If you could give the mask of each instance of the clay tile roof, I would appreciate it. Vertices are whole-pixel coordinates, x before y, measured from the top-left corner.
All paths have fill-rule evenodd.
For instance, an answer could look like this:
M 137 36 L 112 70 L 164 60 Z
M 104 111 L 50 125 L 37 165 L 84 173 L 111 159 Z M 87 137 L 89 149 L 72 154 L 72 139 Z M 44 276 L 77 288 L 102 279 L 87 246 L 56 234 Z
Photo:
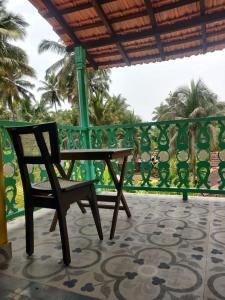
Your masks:
M 41 15 L 51 24 L 55 32 L 57 33 L 67 46 L 68 51 L 72 51 L 75 45 L 81 45 L 87 50 L 88 58 L 88 64 L 93 67 L 106 68 L 152 62 L 167 60 L 204 53 L 208 51 L 213 51 L 225 48 L 225 0 L 113 0 L 109 1 L 103 0 L 29 0 L 38 10 Z

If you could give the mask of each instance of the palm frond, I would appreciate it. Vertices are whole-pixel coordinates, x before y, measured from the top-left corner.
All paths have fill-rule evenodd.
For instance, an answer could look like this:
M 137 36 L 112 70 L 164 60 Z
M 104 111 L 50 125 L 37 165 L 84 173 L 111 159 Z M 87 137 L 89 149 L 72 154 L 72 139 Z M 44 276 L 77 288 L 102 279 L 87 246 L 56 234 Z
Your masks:
M 66 51 L 66 49 L 65 45 L 60 42 L 56 42 L 51 40 L 42 40 L 38 47 L 38 53 L 40 53 L 40 54 L 47 51 L 51 51 L 56 53 L 57 54 L 61 55 L 65 55 Z

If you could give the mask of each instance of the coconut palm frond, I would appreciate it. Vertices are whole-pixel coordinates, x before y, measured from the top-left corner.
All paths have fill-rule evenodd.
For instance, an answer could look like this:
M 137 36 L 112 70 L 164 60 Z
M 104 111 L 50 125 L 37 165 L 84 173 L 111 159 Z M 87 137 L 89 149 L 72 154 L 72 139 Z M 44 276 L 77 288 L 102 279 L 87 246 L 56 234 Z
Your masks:
M 57 42 L 50 40 L 42 40 L 38 47 L 38 51 L 40 54 L 47 51 L 51 51 L 59 55 L 65 55 L 66 53 L 66 49 L 65 45 L 61 42 Z

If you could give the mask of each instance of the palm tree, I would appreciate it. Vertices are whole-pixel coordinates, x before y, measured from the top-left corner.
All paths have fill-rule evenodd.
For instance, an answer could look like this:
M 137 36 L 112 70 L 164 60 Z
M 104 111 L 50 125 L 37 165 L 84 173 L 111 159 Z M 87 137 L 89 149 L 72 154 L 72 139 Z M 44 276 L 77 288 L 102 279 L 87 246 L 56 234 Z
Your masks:
M 121 123 L 126 124 L 134 124 L 141 123 L 142 121 L 142 119 L 137 115 L 135 115 L 134 111 L 127 110 L 122 117 L 121 122 Z
M 7 71 L 10 69 L 11 71 L 16 69 L 21 71 L 29 74 L 34 72 L 27 66 L 27 58 L 26 54 L 23 50 L 16 46 L 9 42 L 24 38 L 26 33 L 25 29 L 28 24 L 24 21 L 22 17 L 18 16 L 18 15 L 7 12 L 5 5 L 5 0 L 0 0 L 0 71 Z
M 186 86 L 180 87 L 173 93 L 170 93 L 168 98 L 166 99 L 166 103 L 161 103 L 160 106 L 156 107 L 153 113 L 155 115 L 153 119 L 160 121 L 161 120 L 171 120 L 187 118 L 195 118 L 212 116 L 219 115 L 223 115 L 225 111 L 225 102 L 219 102 L 216 94 L 214 93 L 199 79 L 196 84 L 192 79 L 190 87 Z M 188 132 L 190 143 L 189 149 L 191 164 L 191 170 L 193 173 L 193 182 L 195 182 L 195 174 L 196 156 L 195 154 L 197 134 L 197 123 L 189 124 Z M 175 143 L 177 132 L 172 126 L 169 135 L 170 133 L 170 150 L 172 154 L 175 149 Z M 210 123 L 209 128 L 211 135 L 211 146 L 215 148 L 215 142 L 217 134 L 217 128 Z
M 153 114 L 153 118 L 151 118 L 155 121 L 158 121 L 163 119 L 163 117 L 164 119 L 166 114 L 169 110 L 169 108 L 168 104 L 162 103 L 161 102 L 159 106 L 154 108 Z
M 30 90 L 35 86 L 29 82 L 30 81 L 25 80 L 23 74 L 17 71 L 13 72 L 7 72 L 0 72 L 0 100 L 3 106 L 9 109 L 13 114 L 13 118 L 15 119 L 15 112 L 16 114 L 15 108 L 18 103 L 23 101 L 24 100 L 31 101 L 29 100 L 34 99 L 34 96 Z
M 110 112 L 108 109 L 108 105 L 109 99 L 106 99 L 103 94 L 102 95 L 99 91 L 91 96 L 89 110 L 90 120 L 91 124 L 95 125 L 106 124 L 110 123 L 111 121 L 112 115 L 111 117 Z
M 90 119 L 91 123 L 95 125 L 108 124 L 113 124 L 124 123 L 124 119 L 125 115 L 129 112 L 128 107 L 129 106 L 126 102 L 126 99 L 121 96 L 122 95 L 114 96 L 109 96 L 105 97 L 103 93 L 99 92 L 94 92 L 96 93 L 93 93 L 90 99 L 89 111 L 90 115 Z
M 87 78 L 89 93 L 89 98 L 92 94 L 101 93 L 105 98 L 109 97 L 109 86 L 111 81 L 110 78 L 110 71 L 108 70 L 91 70 L 91 69 L 87 71 Z
M 78 107 L 78 98 L 76 78 L 76 73 L 74 61 L 74 52 L 69 53 L 66 51 L 66 47 L 61 41 L 57 42 L 49 40 L 43 40 L 40 44 L 38 49 L 39 53 L 43 53 L 47 51 L 51 51 L 61 56 L 61 58 L 52 65 L 46 70 L 46 76 L 52 73 L 56 73 L 56 77 L 58 81 L 58 86 L 61 92 L 67 99 L 72 105 Z M 104 93 L 104 96 L 108 95 L 110 79 L 109 77 L 110 71 L 106 70 L 99 70 L 95 71 L 91 70 L 87 70 L 87 75 L 89 98 L 91 94 L 99 92 Z
M 161 102 L 160 106 L 155 108 L 154 115 L 154 119 L 159 120 L 168 120 L 182 118 L 187 118 L 206 117 L 221 114 L 221 107 L 224 111 L 225 107 L 225 103 L 219 102 L 216 95 L 199 79 L 196 84 L 192 79 L 190 87 L 186 86 L 179 87 L 174 93 L 170 93 L 169 97 L 166 100 L 166 104 L 162 103 Z
M 118 123 L 124 122 L 125 112 L 128 120 L 128 106 L 125 99 L 120 95 L 111 97 L 109 94 L 110 76 L 110 70 L 95 70 L 87 69 L 87 81 L 89 101 L 89 110 L 91 123 L 97 125 L 103 124 Z M 43 40 L 40 44 L 38 50 L 40 54 L 47 51 L 52 51 L 61 56 L 62 57 L 46 70 L 46 76 L 55 72 L 57 82 L 55 86 L 64 99 L 67 99 L 76 110 L 79 106 L 78 99 L 76 77 L 76 73 L 74 61 L 74 52 L 68 53 L 65 46 L 62 42 L 58 42 L 47 40 Z M 134 120 L 130 113 L 129 117 Z
M 16 108 L 17 116 L 17 120 L 21 121 L 32 122 L 34 121 L 34 107 L 31 100 L 29 98 L 25 98 L 24 100 L 19 103 L 18 103 Z
M 0 0 L 0 101 L 2 105 L 9 109 L 13 112 L 13 116 L 15 119 L 15 112 L 13 107 L 20 101 L 29 97 L 33 99 L 33 94 L 29 91 L 34 86 L 26 80 L 24 76 L 35 77 L 35 73 L 33 69 L 28 64 L 28 59 L 26 53 L 20 48 L 16 46 L 9 43 L 14 40 L 23 39 L 25 35 L 25 28 L 27 24 L 20 16 L 7 12 L 5 5 L 5 1 Z
M 41 82 L 43 86 L 38 88 L 38 91 L 43 91 L 42 95 L 41 96 L 42 101 L 47 104 L 54 105 L 55 107 L 55 111 L 57 111 L 57 105 L 61 106 L 61 101 L 63 101 L 63 98 L 60 90 L 58 86 L 58 81 L 57 77 L 53 72 L 52 74 L 48 74 L 46 77 L 46 81 L 41 81 Z

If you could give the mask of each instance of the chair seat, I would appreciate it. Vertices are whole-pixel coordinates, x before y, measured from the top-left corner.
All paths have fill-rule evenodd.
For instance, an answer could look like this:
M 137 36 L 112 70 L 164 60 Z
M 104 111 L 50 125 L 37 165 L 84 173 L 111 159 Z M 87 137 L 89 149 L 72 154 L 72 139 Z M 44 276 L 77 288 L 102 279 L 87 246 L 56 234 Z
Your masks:
M 75 181 L 58 178 L 59 183 L 62 191 L 67 191 L 76 189 L 82 187 L 88 186 L 92 183 L 96 181 L 92 180 L 88 181 Z M 49 180 L 41 182 L 40 183 L 32 184 L 32 188 L 36 190 L 48 192 L 51 192 L 52 190 L 51 185 Z

